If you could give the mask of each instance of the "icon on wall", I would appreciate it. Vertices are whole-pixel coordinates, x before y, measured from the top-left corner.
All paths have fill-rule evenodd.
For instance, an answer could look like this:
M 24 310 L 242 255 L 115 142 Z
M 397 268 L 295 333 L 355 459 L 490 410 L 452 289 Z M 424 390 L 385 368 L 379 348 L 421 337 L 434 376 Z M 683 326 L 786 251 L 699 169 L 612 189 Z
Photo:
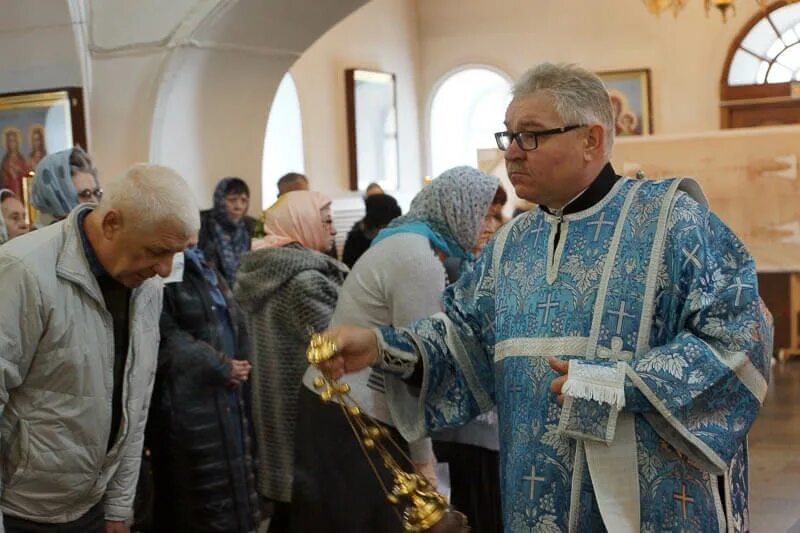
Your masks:
M 647 135 L 652 133 L 652 121 L 650 87 L 650 69 L 645 69 L 629 70 L 597 73 L 608 89 L 615 117 L 615 132 L 617 136 Z
M 0 95 L 0 188 L 10 189 L 30 209 L 28 198 L 29 186 L 37 164 L 46 154 L 66 149 L 76 145 L 86 148 L 86 140 L 82 93 L 82 88 L 67 88 L 30 92 L 25 92 Z

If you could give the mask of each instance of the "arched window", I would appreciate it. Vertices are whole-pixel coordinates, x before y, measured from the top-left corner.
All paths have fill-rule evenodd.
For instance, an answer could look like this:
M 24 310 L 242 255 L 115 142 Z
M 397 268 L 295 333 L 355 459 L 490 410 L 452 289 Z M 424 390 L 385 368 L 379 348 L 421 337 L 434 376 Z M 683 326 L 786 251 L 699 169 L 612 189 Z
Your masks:
M 788 82 L 794 80 L 800 80 L 800 4 L 790 4 L 778 8 L 766 14 L 752 27 L 738 44 L 728 71 L 728 84 L 733 86 L 740 85 Z
M 742 29 L 729 50 L 721 85 L 721 107 L 722 127 L 737 127 L 800 122 L 800 107 L 791 97 L 791 82 L 800 81 L 800 4 L 785 4 L 781 0 L 753 17 Z
M 453 73 L 440 82 L 431 101 L 430 116 L 430 164 L 432 176 L 436 176 L 448 168 L 459 165 L 468 165 L 477 167 L 477 149 L 496 147 L 493 134 L 504 129 L 503 123 L 507 106 L 510 100 L 511 83 L 508 77 L 488 68 L 482 67 L 471 67 Z
M 301 112 L 297 90 L 291 75 L 287 72 L 281 81 L 274 97 L 267 122 L 264 145 L 262 165 L 262 205 L 265 209 L 277 199 L 277 182 L 279 178 L 289 172 L 295 172 L 304 173 L 304 157 L 302 123 Z

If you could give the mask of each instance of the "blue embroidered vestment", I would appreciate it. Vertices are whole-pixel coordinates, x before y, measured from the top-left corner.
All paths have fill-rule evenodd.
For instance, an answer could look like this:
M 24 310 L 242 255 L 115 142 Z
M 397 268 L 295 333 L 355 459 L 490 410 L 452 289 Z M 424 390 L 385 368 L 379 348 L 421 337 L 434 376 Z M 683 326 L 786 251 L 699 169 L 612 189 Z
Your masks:
M 504 523 L 508 531 L 525 532 L 621 530 L 610 526 L 616 493 L 627 490 L 638 501 L 622 505 L 638 522 L 629 529 L 646 531 L 744 531 L 748 529 L 746 436 L 766 394 L 772 339 L 772 323 L 758 296 L 755 264 L 742 243 L 706 206 L 697 184 L 690 180 L 641 181 L 624 178 L 594 207 L 559 218 L 538 209 L 509 222 L 489 245 L 472 271 L 444 293 L 445 312 L 401 330 L 381 328 L 384 367 L 406 378 L 420 356 L 425 370 L 418 404 L 395 402 L 390 406 L 400 431 L 412 438 L 437 429 L 462 425 L 496 404 L 499 416 Z M 605 380 L 608 396 L 623 404 L 569 396 L 562 409 L 548 388 L 556 375 L 546 362 L 549 355 L 571 360 L 570 379 Z M 603 464 L 625 445 L 632 451 L 617 465 Z M 388 378 L 389 395 L 404 383 Z

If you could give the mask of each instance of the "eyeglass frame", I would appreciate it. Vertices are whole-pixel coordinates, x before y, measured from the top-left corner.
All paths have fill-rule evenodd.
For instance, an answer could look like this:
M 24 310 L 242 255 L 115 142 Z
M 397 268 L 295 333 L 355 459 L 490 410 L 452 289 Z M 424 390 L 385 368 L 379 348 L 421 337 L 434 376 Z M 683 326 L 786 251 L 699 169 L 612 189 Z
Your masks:
M 77 192 L 77 196 L 83 200 L 88 200 L 93 197 L 98 202 L 102 199 L 104 192 L 101 187 L 97 187 L 93 189 L 87 188 Z
M 519 148 L 524 151 L 532 151 L 537 149 L 539 145 L 538 139 L 540 136 L 561 134 L 583 127 L 587 126 L 583 124 L 575 124 L 546 130 L 536 131 L 525 131 L 513 132 L 509 130 L 494 133 L 494 135 L 497 146 L 501 151 L 506 151 L 510 148 L 515 140 Z M 521 140 L 522 135 L 533 136 L 534 146 L 531 148 L 525 148 Z M 504 148 L 500 138 L 507 138 L 510 137 L 507 147 Z

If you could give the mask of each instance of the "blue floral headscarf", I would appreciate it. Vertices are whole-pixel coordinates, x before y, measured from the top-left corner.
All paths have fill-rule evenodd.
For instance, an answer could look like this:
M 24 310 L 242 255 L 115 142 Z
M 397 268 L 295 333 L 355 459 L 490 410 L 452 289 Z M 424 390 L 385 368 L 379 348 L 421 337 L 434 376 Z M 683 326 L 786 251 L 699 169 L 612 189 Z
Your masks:
M 31 201 L 34 207 L 39 211 L 50 215 L 57 219 L 66 217 L 79 203 L 78 193 L 72 180 L 72 171 L 70 165 L 70 158 L 74 150 L 82 151 L 80 147 L 76 147 L 49 154 L 40 160 L 36 168 L 31 188 Z
M 459 166 L 445 171 L 419 192 L 412 201 L 408 213 L 393 220 L 388 227 L 380 231 L 372 243 L 373 247 L 377 242 L 391 235 L 399 233 L 416 233 L 427 237 L 433 247 L 440 250 L 450 257 L 473 259 L 471 251 L 478 239 L 481 224 L 495 195 L 500 182 L 496 177 L 490 176 L 474 168 L 466 166 Z
M 214 195 L 213 214 L 213 231 L 220 262 L 219 266 L 229 286 L 233 286 L 236 273 L 239 267 L 241 255 L 250 250 L 251 242 L 246 222 L 244 216 L 237 224 L 232 221 L 225 206 L 225 195 L 231 181 L 239 179 L 234 177 L 228 177 L 221 180 L 216 187 Z

